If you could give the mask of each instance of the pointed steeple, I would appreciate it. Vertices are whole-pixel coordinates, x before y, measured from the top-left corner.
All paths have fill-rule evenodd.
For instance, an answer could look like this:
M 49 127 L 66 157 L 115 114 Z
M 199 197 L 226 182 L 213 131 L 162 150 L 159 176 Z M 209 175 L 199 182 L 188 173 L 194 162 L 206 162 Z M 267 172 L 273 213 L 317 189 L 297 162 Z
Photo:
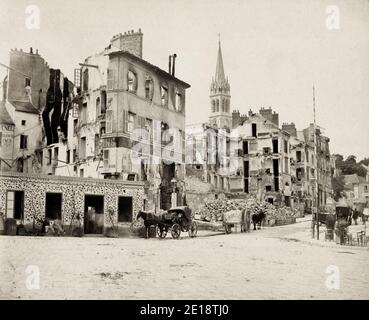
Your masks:
M 219 84 L 223 83 L 226 79 L 225 78 L 224 68 L 223 63 L 221 47 L 221 43 L 219 39 L 219 44 L 217 60 L 216 70 L 215 77 L 215 81 L 219 83 Z

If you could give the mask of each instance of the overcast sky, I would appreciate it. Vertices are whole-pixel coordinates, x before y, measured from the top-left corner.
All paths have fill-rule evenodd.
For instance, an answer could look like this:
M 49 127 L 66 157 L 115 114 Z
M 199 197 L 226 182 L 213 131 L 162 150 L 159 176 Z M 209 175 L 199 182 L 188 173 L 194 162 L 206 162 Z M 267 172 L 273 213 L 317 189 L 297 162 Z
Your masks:
M 251 107 L 255 112 L 261 107 L 271 107 L 280 114 L 280 122 L 294 122 L 300 130 L 313 121 L 312 94 L 312 84 L 316 89 L 317 123 L 325 129 L 324 133 L 331 138 L 331 152 L 347 155 L 354 154 L 360 159 L 369 156 L 369 0 L 326 1 L 322 0 L 154 0 L 103 0 L 61 1 L 31 0 L 0 0 L 0 62 L 8 64 L 9 60 L 8 53 L 11 48 L 37 48 L 51 67 L 59 68 L 71 78 L 75 67 L 88 56 L 100 51 L 108 45 L 111 37 L 118 33 L 140 28 L 144 34 L 143 58 L 167 71 L 168 54 L 177 53 L 176 76 L 192 85 L 187 94 L 187 111 L 186 122 L 190 124 L 206 121 L 210 111 L 209 94 L 211 79 L 215 72 L 218 38 L 220 32 L 225 70 L 231 86 L 231 108 L 246 114 Z M 31 4 L 40 8 L 40 29 L 26 29 L 26 7 Z M 0 77 L 4 77 L 4 68 L 0 67 Z M 337 6 L 331 10 L 326 8 L 330 5 Z

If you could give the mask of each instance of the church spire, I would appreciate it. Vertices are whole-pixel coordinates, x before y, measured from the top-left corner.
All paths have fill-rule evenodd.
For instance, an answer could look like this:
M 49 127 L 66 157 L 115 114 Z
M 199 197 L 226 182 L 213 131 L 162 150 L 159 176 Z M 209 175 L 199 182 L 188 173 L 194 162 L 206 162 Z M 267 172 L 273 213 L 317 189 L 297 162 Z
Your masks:
M 221 45 L 220 38 L 219 41 L 218 54 L 217 61 L 215 77 L 215 81 L 221 84 L 226 80 L 225 77 L 223 62 L 222 56 Z

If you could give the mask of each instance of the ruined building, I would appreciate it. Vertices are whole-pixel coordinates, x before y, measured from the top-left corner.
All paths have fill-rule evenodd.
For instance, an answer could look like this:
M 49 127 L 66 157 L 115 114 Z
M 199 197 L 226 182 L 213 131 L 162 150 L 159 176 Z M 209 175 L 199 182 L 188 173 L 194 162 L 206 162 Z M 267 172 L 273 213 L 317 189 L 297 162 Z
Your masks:
M 54 162 L 45 164 L 43 169 L 57 175 L 67 175 L 79 177 L 133 181 L 141 181 L 145 183 L 146 196 L 145 207 L 149 209 L 167 209 L 174 204 L 182 205 L 185 199 L 184 177 L 185 173 L 184 160 L 185 92 L 189 85 L 175 77 L 175 55 L 170 55 L 170 64 L 168 72 L 157 67 L 142 58 L 143 35 L 140 29 L 138 32 L 131 31 L 114 36 L 107 47 L 100 52 L 85 59 L 75 71 L 75 84 L 79 94 L 74 100 L 68 116 L 68 139 L 53 146 L 49 152 Z M 56 100 L 59 107 L 60 91 Z

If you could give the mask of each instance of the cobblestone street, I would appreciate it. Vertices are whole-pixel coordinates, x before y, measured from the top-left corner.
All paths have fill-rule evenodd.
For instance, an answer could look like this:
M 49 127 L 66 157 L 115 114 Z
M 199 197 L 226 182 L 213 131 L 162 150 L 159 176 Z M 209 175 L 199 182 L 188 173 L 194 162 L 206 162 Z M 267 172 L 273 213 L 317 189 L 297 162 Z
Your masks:
M 94 299 L 292 299 L 369 299 L 369 248 L 339 246 L 331 242 L 308 240 L 310 221 L 303 221 L 293 225 L 269 228 L 248 233 L 234 233 L 227 235 L 202 231 L 197 238 L 191 239 L 185 233 L 180 241 L 169 238 L 163 240 L 151 239 L 72 238 L 0 237 L 1 267 L 0 279 L 1 287 L 0 298 L 25 299 L 77 299 L 81 298 Z M 30 290 L 26 288 L 27 268 L 32 264 L 40 269 L 40 289 Z M 337 266 L 339 271 L 339 289 L 327 289 L 326 282 L 328 276 L 327 267 L 331 265 Z M 306 241 L 301 240 L 301 235 L 305 236 Z

